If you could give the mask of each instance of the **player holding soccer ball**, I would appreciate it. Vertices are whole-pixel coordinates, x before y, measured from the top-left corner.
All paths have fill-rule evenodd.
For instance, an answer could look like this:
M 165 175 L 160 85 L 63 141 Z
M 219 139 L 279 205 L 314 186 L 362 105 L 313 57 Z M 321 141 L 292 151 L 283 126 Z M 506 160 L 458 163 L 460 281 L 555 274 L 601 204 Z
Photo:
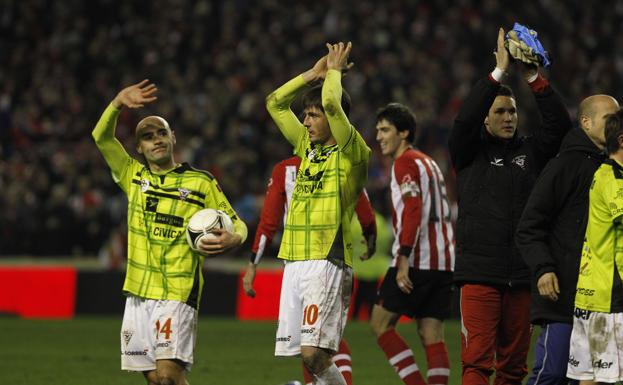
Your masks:
M 195 169 L 186 163 L 176 163 L 173 154 L 176 136 L 162 117 L 152 116 L 141 119 L 136 128 L 136 150 L 145 157 L 146 165 L 129 156 L 115 136 L 117 119 L 123 107 L 139 108 L 156 100 L 157 87 L 146 80 L 121 90 L 103 113 L 92 134 L 111 171 L 114 180 L 128 196 L 128 262 L 123 291 L 127 296 L 121 334 L 121 352 L 122 370 L 142 372 L 149 384 L 186 384 L 186 370 L 190 370 L 196 338 L 197 310 L 203 283 L 202 268 L 203 256 L 192 251 L 186 241 L 185 229 L 190 217 L 201 208 L 213 208 L 222 210 L 234 221 L 234 233 L 218 229 L 214 231 L 215 237 L 203 237 L 198 244 L 201 254 L 214 255 L 241 244 L 247 236 L 247 228 L 234 211 L 212 175 L 207 172 Z
M 350 123 L 342 107 L 346 97 L 341 84 L 342 72 L 353 66 L 347 62 L 352 44 L 327 44 L 328 54 L 317 61 L 313 68 L 289 81 L 267 97 L 267 108 L 273 119 L 302 161 L 297 175 L 278 257 L 285 260 L 275 354 L 279 356 L 302 356 L 305 366 L 314 376 L 316 384 L 342 385 L 346 382 L 330 357 L 337 351 L 346 322 L 352 287 L 352 244 L 350 225 L 355 205 L 367 179 L 368 163 L 371 151 L 361 136 Z M 303 91 L 304 122 L 300 122 L 290 108 L 292 101 Z M 323 85 L 309 89 L 310 85 L 323 79 Z

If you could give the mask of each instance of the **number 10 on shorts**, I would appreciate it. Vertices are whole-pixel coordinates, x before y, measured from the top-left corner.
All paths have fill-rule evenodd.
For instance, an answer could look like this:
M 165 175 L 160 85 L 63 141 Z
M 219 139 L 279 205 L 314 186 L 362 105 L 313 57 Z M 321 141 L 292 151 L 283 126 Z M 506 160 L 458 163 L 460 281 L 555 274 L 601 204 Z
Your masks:
M 303 314 L 303 325 L 313 325 L 317 321 L 318 315 L 318 309 L 317 305 L 313 304 L 311 305 L 305 306 Z

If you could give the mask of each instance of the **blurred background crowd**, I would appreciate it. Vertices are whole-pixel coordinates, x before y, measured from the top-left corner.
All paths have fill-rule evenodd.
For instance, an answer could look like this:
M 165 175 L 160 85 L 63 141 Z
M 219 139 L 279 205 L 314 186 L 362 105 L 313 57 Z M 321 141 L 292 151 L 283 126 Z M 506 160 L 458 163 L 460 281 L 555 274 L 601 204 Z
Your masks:
M 493 51 L 499 26 L 510 29 L 516 21 L 535 29 L 554 62 L 547 76 L 562 94 L 572 115 L 583 96 L 605 92 L 620 99 L 623 89 L 623 1 L 552 1 L 502 2 L 491 0 L 383 0 L 333 1 L 221 0 L 117 1 L 111 0 L 3 0 L 0 11 L 0 256 L 30 255 L 53 256 L 96 255 L 101 252 L 123 254 L 126 201 L 91 139 L 91 131 L 104 108 L 120 89 L 148 77 L 159 87 L 158 101 L 144 110 L 123 110 L 116 135 L 133 155 L 135 122 L 150 113 L 165 116 L 178 136 L 177 159 L 212 172 L 249 228 L 252 241 L 272 165 L 291 154 L 291 149 L 272 122 L 264 107 L 264 97 L 290 78 L 312 66 L 325 52 L 324 42 L 352 41 L 354 67 L 343 81 L 354 102 L 350 119 L 374 151 L 367 188 L 375 209 L 387 217 L 390 212 L 388 189 L 389 161 L 381 158 L 375 139 L 375 109 L 391 101 L 406 103 L 415 111 L 418 123 L 417 146 L 435 159 L 445 173 L 450 199 L 455 201 L 454 180 L 445 143 L 454 118 L 471 85 L 494 68 Z M 513 73 L 507 79 L 515 91 L 519 108 L 520 132 L 528 135 L 538 119 L 528 87 Z

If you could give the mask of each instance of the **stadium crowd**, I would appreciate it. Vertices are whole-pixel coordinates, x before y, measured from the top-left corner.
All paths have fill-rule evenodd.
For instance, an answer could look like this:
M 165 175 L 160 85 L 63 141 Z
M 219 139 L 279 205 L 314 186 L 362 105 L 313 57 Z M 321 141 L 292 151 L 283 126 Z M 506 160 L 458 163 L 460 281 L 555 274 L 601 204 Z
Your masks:
M 124 234 L 125 196 L 112 180 L 101 154 L 96 150 L 90 135 L 104 104 L 121 87 L 148 78 L 159 86 L 159 100 L 138 113 L 123 111 L 117 132 L 128 150 L 135 148 L 133 129 L 142 116 L 156 113 L 175 123 L 173 129 L 182 132 L 177 158 L 213 172 L 252 234 L 260 211 L 266 182 L 273 165 L 291 152 L 265 110 L 264 99 L 276 84 L 281 84 L 292 74 L 308 68 L 323 51 L 325 41 L 352 40 L 354 68 L 345 79 L 345 86 L 354 100 L 350 118 L 374 151 L 367 188 L 375 208 L 385 215 L 389 214 L 387 172 L 375 141 L 375 110 L 390 101 L 402 102 L 416 111 L 418 123 L 418 146 L 435 159 L 446 176 L 451 201 L 455 201 L 454 180 L 449 164 L 446 137 L 461 104 L 474 81 L 493 69 L 492 39 L 500 25 L 508 30 L 516 20 L 537 30 L 556 67 L 549 78 L 560 92 L 573 115 L 580 99 L 595 92 L 621 96 L 623 83 L 623 2 L 605 1 L 592 8 L 577 0 L 568 2 L 536 1 L 530 5 L 487 0 L 385 1 L 382 6 L 371 0 L 347 2 L 279 2 L 275 0 L 181 1 L 155 2 L 99 0 L 83 1 L 6 0 L 0 18 L 0 124 L 0 255 L 95 255 L 113 234 Z M 536 109 L 527 89 L 514 74 L 508 81 L 516 91 L 521 117 L 519 127 L 530 127 Z

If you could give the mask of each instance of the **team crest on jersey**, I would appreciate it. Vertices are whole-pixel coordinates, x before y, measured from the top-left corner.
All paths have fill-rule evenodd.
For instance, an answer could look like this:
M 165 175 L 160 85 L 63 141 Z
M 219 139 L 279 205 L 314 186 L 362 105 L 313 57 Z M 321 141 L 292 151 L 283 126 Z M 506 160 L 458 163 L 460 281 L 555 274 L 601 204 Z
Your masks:
M 308 160 L 312 161 L 311 160 L 316 156 L 317 151 L 314 147 L 314 149 L 308 153 Z
M 126 347 L 127 347 L 134 333 L 133 331 L 129 330 L 123 330 L 122 335 L 123 333 L 124 344 L 125 342 Z
M 141 190 L 143 193 L 147 191 L 150 186 L 150 184 L 148 180 L 146 179 L 141 179 L 140 183 L 141 189 Z
M 520 167 L 523 170 L 525 170 L 525 165 L 526 155 L 519 155 L 512 159 L 511 163 L 513 163 Z
M 266 186 L 270 187 L 273 183 L 273 178 L 271 178 L 273 177 L 269 178 L 268 185 Z
M 182 188 L 178 188 L 179 193 L 180 195 L 180 199 L 184 201 L 188 196 L 190 192 L 190 190 Z
M 410 174 L 406 174 L 403 178 L 400 185 L 400 189 L 402 197 L 416 197 L 420 195 L 420 189 L 416 182 L 411 178 Z

